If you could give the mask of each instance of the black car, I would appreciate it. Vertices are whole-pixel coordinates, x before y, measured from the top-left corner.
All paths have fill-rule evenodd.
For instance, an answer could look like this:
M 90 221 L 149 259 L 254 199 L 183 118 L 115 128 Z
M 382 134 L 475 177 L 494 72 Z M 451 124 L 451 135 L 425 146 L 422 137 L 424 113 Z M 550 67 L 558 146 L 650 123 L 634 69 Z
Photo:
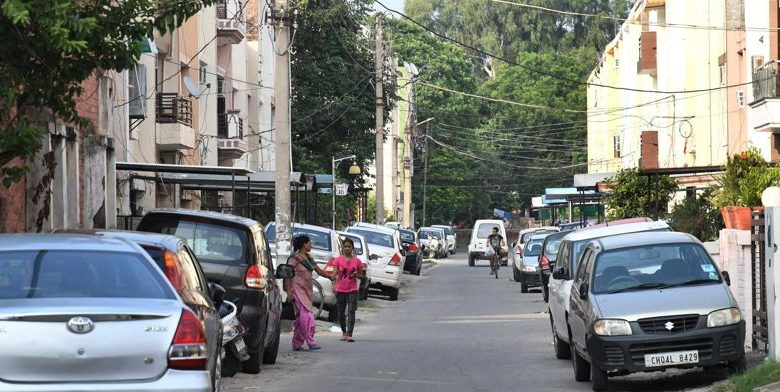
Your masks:
M 541 282 L 542 292 L 544 302 L 549 302 L 549 290 L 548 285 L 551 272 L 555 265 L 556 260 L 561 241 L 569 232 L 559 232 L 548 235 L 545 239 L 542 246 L 542 252 L 539 259 L 539 274 Z
M 182 300 L 197 316 L 203 326 L 207 344 L 208 358 L 208 368 L 211 373 L 215 388 L 219 384 L 222 372 L 221 353 L 223 335 L 222 326 L 218 310 L 226 291 L 221 286 L 208 282 L 199 263 L 189 247 L 178 237 L 153 233 L 149 233 L 118 231 L 103 231 L 75 230 L 66 232 L 75 232 L 123 239 L 137 244 L 143 248 L 169 280 Z
M 412 230 L 402 229 L 402 228 L 397 231 L 399 231 L 403 247 L 406 251 L 404 270 L 410 272 L 411 274 L 419 276 L 421 273 L 422 263 L 423 259 L 420 251 L 420 247 L 417 241 L 417 234 Z
M 238 306 L 240 320 L 247 328 L 245 339 L 251 357 L 241 365 L 246 373 L 259 373 L 261 363 L 272 364 L 276 362 L 280 337 L 281 291 L 275 280 L 273 264 L 262 224 L 247 218 L 207 211 L 176 209 L 157 209 L 146 214 L 139 223 L 138 230 L 174 235 L 185 240 L 199 261 L 209 281 L 222 285 L 226 291 L 225 298 Z

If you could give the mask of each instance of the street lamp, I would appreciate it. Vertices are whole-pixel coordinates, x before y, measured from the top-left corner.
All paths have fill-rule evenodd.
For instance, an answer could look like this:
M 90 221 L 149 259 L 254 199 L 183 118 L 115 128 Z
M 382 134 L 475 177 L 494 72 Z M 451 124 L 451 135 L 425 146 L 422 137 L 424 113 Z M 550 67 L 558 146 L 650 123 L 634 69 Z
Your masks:
M 350 155 L 350 156 L 337 159 L 334 156 L 332 159 L 332 186 L 331 190 L 332 196 L 332 229 L 335 230 L 336 218 L 336 168 L 338 163 L 342 161 L 352 159 L 352 160 L 356 159 L 356 155 Z M 361 168 L 353 163 L 349 169 L 349 175 L 356 175 L 361 174 Z

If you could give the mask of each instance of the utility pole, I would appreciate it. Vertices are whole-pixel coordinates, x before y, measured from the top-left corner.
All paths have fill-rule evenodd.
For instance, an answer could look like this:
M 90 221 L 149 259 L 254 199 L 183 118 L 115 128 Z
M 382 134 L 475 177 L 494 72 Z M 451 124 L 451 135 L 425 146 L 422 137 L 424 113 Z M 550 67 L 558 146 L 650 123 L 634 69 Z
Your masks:
M 409 101 L 409 113 L 407 117 L 407 127 L 404 137 L 403 172 L 404 176 L 403 203 L 402 223 L 408 227 L 413 228 L 415 223 L 411 221 L 412 180 L 413 172 L 413 134 L 416 130 L 416 125 L 415 123 L 417 119 L 415 110 L 415 96 L 414 85 L 412 82 L 408 97 Z
M 290 108 L 290 81 L 289 68 L 290 24 L 294 19 L 295 13 L 289 12 L 287 0 L 276 0 L 273 7 L 271 17 L 275 26 L 275 86 L 275 95 L 277 104 L 274 125 L 276 134 L 275 141 L 275 162 L 276 168 L 275 199 L 275 211 L 277 258 L 276 265 L 286 263 L 286 258 L 291 252 L 290 248 L 292 235 L 291 222 L 291 199 L 290 184 L 291 162 L 291 135 L 289 118 Z
M 424 141 L 424 152 L 425 156 L 424 163 L 424 175 L 423 192 L 422 223 L 422 227 L 426 227 L 426 209 L 427 189 L 427 185 L 429 154 L 429 146 L 430 128 L 429 124 L 426 124 L 426 133 Z
M 375 61 L 375 95 L 376 117 L 376 152 L 375 156 L 376 168 L 376 224 L 384 224 L 384 172 L 383 168 L 384 128 L 384 121 L 383 117 L 384 113 L 383 81 L 384 59 L 383 32 L 382 26 L 384 17 L 382 13 L 376 13 Z

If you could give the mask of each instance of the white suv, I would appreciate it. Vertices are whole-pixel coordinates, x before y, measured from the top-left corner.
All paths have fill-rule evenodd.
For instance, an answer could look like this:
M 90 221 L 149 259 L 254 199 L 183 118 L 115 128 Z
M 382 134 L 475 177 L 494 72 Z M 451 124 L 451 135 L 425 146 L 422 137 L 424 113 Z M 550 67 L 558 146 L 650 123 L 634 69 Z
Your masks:
M 402 248 L 399 231 L 385 227 L 361 222 L 346 229 L 345 231 L 363 236 L 370 247 L 370 272 L 371 286 L 380 289 L 389 296 L 390 300 L 397 301 L 402 282 L 406 252 Z
M 501 248 L 506 252 L 508 249 L 507 245 L 508 243 L 507 236 L 503 221 L 499 220 L 477 220 L 474 225 L 468 249 L 469 254 L 468 263 L 469 266 L 475 266 L 475 260 L 481 259 L 488 260 L 488 258 L 485 254 L 485 249 L 487 238 L 491 233 L 494 227 L 499 228 L 499 234 L 505 239 L 505 243 Z M 502 264 L 505 265 L 507 264 L 506 258 L 502 258 Z

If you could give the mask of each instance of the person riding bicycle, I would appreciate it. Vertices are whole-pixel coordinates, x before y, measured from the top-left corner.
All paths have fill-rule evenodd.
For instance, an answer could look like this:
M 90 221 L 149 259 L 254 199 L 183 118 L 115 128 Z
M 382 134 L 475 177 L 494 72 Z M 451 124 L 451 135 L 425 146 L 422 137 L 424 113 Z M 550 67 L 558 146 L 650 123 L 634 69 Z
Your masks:
M 499 227 L 495 226 L 493 229 L 491 234 L 487 237 L 486 246 L 493 248 L 498 263 L 507 253 L 503 248 L 506 244 L 504 237 L 499 234 Z

